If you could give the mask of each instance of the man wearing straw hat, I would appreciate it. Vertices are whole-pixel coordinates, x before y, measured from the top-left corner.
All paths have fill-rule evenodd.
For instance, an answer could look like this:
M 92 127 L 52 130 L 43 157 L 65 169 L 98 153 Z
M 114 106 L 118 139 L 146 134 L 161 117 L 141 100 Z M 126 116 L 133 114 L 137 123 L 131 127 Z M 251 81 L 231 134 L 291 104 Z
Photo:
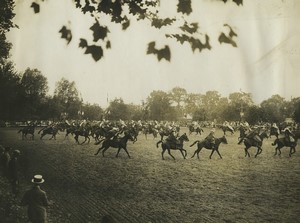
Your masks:
M 50 204 L 47 198 L 46 192 L 40 189 L 40 185 L 44 182 L 42 175 L 35 175 L 33 179 L 32 180 L 33 185 L 34 185 L 32 189 L 28 190 L 24 195 L 21 201 L 21 205 L 24 206 L 28 206 L 28 210 L 27 212 L 29 221 L 33 223 L 46 223 L 47 221 L 47 216 L 46 207 Z

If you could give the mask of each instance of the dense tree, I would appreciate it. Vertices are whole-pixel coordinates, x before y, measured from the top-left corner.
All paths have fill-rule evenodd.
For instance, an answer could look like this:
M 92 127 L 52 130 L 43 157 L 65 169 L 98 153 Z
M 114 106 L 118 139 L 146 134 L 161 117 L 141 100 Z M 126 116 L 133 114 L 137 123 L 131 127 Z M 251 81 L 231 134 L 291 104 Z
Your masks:
M 5 34 L 12 28 L 16 26 L 14 24 L 12 21 L 15 15 L 13 11 L 14 7 L 14 1 L 12 0 L 1 0 L 0 3 L 0 65 L 4 63 L 5 63 L 6 58 L 7 60 L 9 56 L 9 52 L 11 48 L 11 44 L 7 41 Z
M 91 104 L 87 103 L 82 106 L 82 110 L 84 113 L 84 118 L 86 118 L 90 120 L 102 120 L 104 113 L 103 109 L 97 104 Z
M 264 117 L 265 120 L 271 122 L 277 122 L 275 123 L 283 122 L 285 118 L 284 115 L 283 111 L 285 110 L 285 99 L 279 95 L 277 94 L 278 95 L 274 95 L 270 98 L 266 100 L 265 100 L 260 104 L 263 111 Z
M 217 118 L 218 118 L 218 107 L 221 96 L 218 91 L 207 91 L 206 94 L 202 95 L 202 103 L 201 107 L 204 109 L 205 109 L 207 116 L 208 114 L 207 119 L 209 120 L 213 120 Z
M 38 119 L 40 113 L 42 108 L 41 107 L 45 101 L 45 98 L 48 91 L 48 85 L 47 78 L 44 76 L 42 74 L 39 70 L 35 69 L 31 69 L 27 68 L 22 76 L 21 81 L 21 83 L 22 89 L 24 93 L 22 96 L 22 104 L 24 105 L 22 108 L 26 117 L 30 119 Z
M 118 120 L 120 119 L 125 120 L 129 120 L 130 116 L 129 110 L 127 105 L 124 102 L 122 98 L 117 98 L 110 102 L 108 109 L 107 107 L 108 114 L 107 112 L 107 118 L 111 120 Z
M 175 120 L 176 118 L 176 114 L 175 110 L 171 105 L 170 97 L 169 96 L 166 92 L 162 91 L 152 91 L 147 99 L 147 106 L 149 110 L 149 118 L 153 120 Z
M 17 117 L 21 119 L 20 103 L 21 103 L 20 99 L 20 95 L 22 95 L 21 87 L 20 82 L 20 77 L 18 73 L 16 72 L 14 67 L 12 63 L 8 62 L 0 66 L 0 119 L 5 120 L 11 120 Z
M 93 34 L 93 42 L 89 42 L 83 38 L 77 39 L 79 46 L 85 50 L 85 54 L 91 54 L 94 60 L 97 61 L 103 57 L 104 51 L 114 47 L 110 40 L 111 31 L 110 27 L 111 23 L 105 23 L 102 17 L 109 17 L 112 23 L 119 24 L 121 29 L 125 31 L 133 23 L 137 21 L 140 22 L 147 20 L 144 24 L 150 24 L 149 28 L 158 29 L 163 33 L 166 39 L 170 41 L 175 40 L 181 44 L 185 43 L 189 44 L 193 52 L 199 51 L 200 52 L 205 49 L 210 50 L 212 47 L 210 41 L 210 34 L 203 32 L 200 28 L 199 21 L 193 21 L 194 9 L 192 7 L 193 0 L 162 1 L 160 0 L 104 0 L 100 1 L 88 0 L 75 0 L 75 7 L 81 10 L 84 15 L 93 17 L 95 19 L 94 24 L 90 24 L 90 29 Z M 223 24 L 216 28 L 220 30 L 218 39 L 219 43 L 229 44 L 237 48 L 236 40 L 237 34 L 229 24 Z M 154 40 L 148 43 L 147 54 L 152 54 L 156 56 L 159 61 L 163 59 L 171 61 L 171 51 L 168 44 L 162 47 L 156 46 L 156 41 Z M 66 25 L 62 25 L 59 31 L 61 38 L 65 39 L 68 44 L 73 40 L 72 30 Z M 167 17 L 163 14 L 163 7 L 170 7 L 166 4 L 175 4 L 178 9 L 173 11 L 173 16 Z M 40 9 L 39 5 L 41 1 L 35 1 L 31 6 L 35 13 L 39 13 Z M 243 4 L 243 0 L 233 0 L 238 6 Z M 219 0 L 220 2 L 227 3 L 227 0 Z M 228 29 L 227 32 L 223 32 L 225 26 Z
M 172 89 L 169 94 L 170 95 L 170 99 L 171 103 L 177 104 L 176 105 L 176 109 L 178 119 L 179 118 L 183 117 L 183 108 L 185 104 L 187 97 L 187 91 L 183 88 L 177 86 Z
M 290 116 L 294 118 L 293 119 L 298 123 L 300 123 L 300 97 L 296 98 L 293 98 L 292 100 L 293 108 L 294 106 L 294 111 L 292 112 L 292 116 Z
M 188 93 L 185 101 L 185 113 L 188 114 L 193 114 L 197 111 L 196 110 L 200 108 L 201 102 L 201 94 L 192 93 Z
M 83 99 L 79 98 L 79 93 L 76 87 L 76 85 L 74 81 L 71 82 L 64 78 L 63 78 L 58 82 L 56 83 L 56 87 L 54 93 L 54 101 L 55 101 L 60 105 L 56 105 L 61 109 L 60 113 L 67 113 L 68 118 L 78 118 L 78 112 L 81 110 L 82 100 Z

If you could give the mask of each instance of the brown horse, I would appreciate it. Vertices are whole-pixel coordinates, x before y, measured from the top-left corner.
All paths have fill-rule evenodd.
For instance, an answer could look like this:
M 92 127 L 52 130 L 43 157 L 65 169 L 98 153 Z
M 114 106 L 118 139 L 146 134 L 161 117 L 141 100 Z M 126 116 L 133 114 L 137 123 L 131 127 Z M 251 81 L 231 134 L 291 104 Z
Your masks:
M 296 150 L 295 149 L 297 145 L 297 137 L 296 140 L 291 142 L 292 141 L 287 140 L 284 136 L 284 138 L 279 138 L 275 139 L 275 140 L 272 144 L 272 146 L 276 146 L 277 145 L 276 149 L 275 147 L 275 152 L 274 156 L 276 156 L 278 151 L 278 154 L 280 157 L 281 153 L 281 148 L 286 147 L 290 147 L 290 149 L 289 156 L 292 157 L 290 156 L 296 152 Z
M 103 139 L 96 143 L 96 145 L 100 144 L 103 141 L 102 145 L 94 155 L 96 155 L 103 149 L 102 153 L 103 157 L 106 150 L 111 147 L 116 148 L 118 148 L 118 153 L 117 151 L 116 157 L 118 157 L 118 155 L 121 149 L 124 149 L 130 159 L 130 156 L 127 150 L 127 144 L 128 140 L 134 141 L 134 140 L 133 136 L 129 133 L 125 132 L 124 134 L 126 134 L 121 138 Z
M 168 150 L 168 154 L 175 160 L 175 158 L 170 152 L 171 148 L 173 150 L 179 150 L 181 153 L 184 159 L 186 159 L 187 153 L 188 152 L 184 149 L 183 148 L 183 142 L 185 141 L 189 141 L 189 140 L 185 132 L 183 135 L 182 135 L 178 138 L 178 142 L 177 144 L 169 142 L 170 141 L 164 140 L 159 140 L 156 145 L 158 149 L 158 146 L 161 142 L 162 144 L 162 151 L 161 156 L 162 154 L 162 158 L 164 161 L 164 154 L 166 150 Z
M 199 160 L 199 154 L 203 147 L 204 148 L 205 148 L 212 151 L 209 157 L 211 159 L 212 156 L 215 151 L 216 151 L 221 159 L 223 158 L 219 152 L 219 146 L 221 143 L 228 144 L 227 140 L 225 136 L 224 134 L 224 136 L 220 138 L 216 138 L 215 140 L 215 144 L 214 146 L 206 140 L 198 141 L 200 140 L 195 141 L 192 145 L 189 146 L 191 147 L 197 143 L 197 148 L 194 153 L 192 157 L 190 158 L 193 158 L 197 153 L 197 157 Z
M 245 157 L 250 157 L 250 155 L 248 149 L 251 147 L 257 147 L 257 154 L 256 152 L 255 157 L 256 159 L 257 155 L 261 154 L 262 150 L 262 146 L 263 140 L 264 138 L 268 138 L 268 135 L 266 131 L 264 131 L 259 135 L 257 136 L 259 137 L 261 141 L 259 142 L 257 142 L 253 139 L 249 138 L 245 138 L 244 141 L 245 149 L 244 147 L 245 153 Z

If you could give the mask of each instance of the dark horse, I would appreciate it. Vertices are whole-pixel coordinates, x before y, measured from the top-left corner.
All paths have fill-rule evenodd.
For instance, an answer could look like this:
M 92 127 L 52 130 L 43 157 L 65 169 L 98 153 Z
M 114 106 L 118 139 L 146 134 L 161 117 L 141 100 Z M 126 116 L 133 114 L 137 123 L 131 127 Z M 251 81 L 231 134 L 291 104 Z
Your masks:
M 90 137 L 89 139 L 90 132 L 90 128 L 88 127 L 84 128 L 81 128 L 77 129 L 72 133 L 76 136 L 74 138 L 77 143 L 77 144 L 81 144 L 81 145 L 85 143 L 87 140 L 89 144 L 90 140 Z M 79 139 L 78 141 L 79 136 L 82 136 L 86 139 L 81 143 L 79 143 Z
M 283 138 L 279 138 L 275 139 L 274 143 L 272 143 L 272 146 L 276 146 L 277 145 L 276 149 L 275 147 L 275 152 L 274 156 L 276 156 L 278 151 L 278 154 L 280 157 L 281 153 L 281 148 L 286 147 L 290 147 L 290 149 L 289 156 L 292 157 L 290 156 L 296 152 L 296 150 L 295 149 L 297 145 L 297 139 L 293 142 L 289 142 L 285 137 Z
M 163 140 L 158 141 L 156 145 L 157 145 L 157 149 L 160 143 L 162 143 L 162 151 L 161 156 L 162 154 L 162 158 L 164 161 L 164 154 L 166 150 L 168 150 L 168 154 L 175 160 L 175 158 L 170 152 L 171 148 L 173 150 L 179 150 L 181 153 L 184 159 L 185 159 L 187 155 L 187 151 L 184 149 L 183 148 L 183 142 L 185 141 L 189 141 L 188 137 L 187 136 L 185 132 L 184 134 L 179 137 L 178 139 L 178 143 L 172 143 L 166 140 L 163 141 Z M 184 151 L 185 153 L 185 154 L 183 153 Z
M 134 141 L 134 139 L 132 135 L 130 133 L 124 132 L 124 136 L 121 138 L 103 139 L 96 143 L 96 145 L 100 144 L 103 141 L 102 145 L 94 155 L 96 155 L 103 149 L 102 153 L 103 157 L 106 150 L 111 147 L 116 148 L 118 148 L 118 153 L 117 151 L 116 157 L 118 157 L 118 155 L 121 149 L 124 149 L 130 159 L 130 156 L 127 150 L 127 144 L 128 140 Z
M 223 158 L 219 152 L 219 146 L 221 143 L 228 144 L 227 140 L 225 136 L 225 134 L 223 137 L 215 139 L 215 143 L 214 147 L 206 140 L 198 141 L 200 140 L 195 141 L 192 145 L 189 146 L 191 147 L 197 143 L 197 148 L 194 153 L 192 157 L 190 158 L 193 158 L 197 153 L 197 157 L 199 160 L 199 154 L 203 147 L 204 148 L 205 148 L 212 151 L 209 157 L 211 159 L 212 156 L 215 151 L 216 151 L 221 159 Z
M 262 146 L 263 140 L 264 138 L 268 138 L 268 135 L 266 131 L 263 131 L 262 133 L 257 136 L 259 137 L 261 141 L 260 142 L 256 142 L 254 139 L 246 138 L 244 140 L 245 149 L 244 147 L 245 153 L 245 157 L 250 157 L 250 155 L 248 151 L 249 148 L 252 147 L 257 147 L 257 154 L 256 152 L 255 157 L 256 159 L 257 155 L 261 154 L 262 150 Z
M 27 135 L 29 134 L 31 135 L 31 139 L 34 140 L 34 138 L 35 126 L 27 126 L 23 128 L 18 131 L 18 133 L 22 133 L 22 140 L 27 139 Z
M 202 128 L 198 127 L 195 128 L 194 126 L 190 125 L 189 128 L 189 135 L 190 135 L 194 132 L 196 132 L 196 136 L 197 134 L 201 135 L 201 132 L 204 132 Z
M 40 139 L 42 139 L 45 135 L 49 134 L 52 135 L 50 139 L 49 140 L 53 139 L 53 137 L 56 141 L 56 135 L 58 132 L 59 128 L 55 126 L 49 126 L 51 127 L 47 127 L 42 129 L 37 133 L 40 134 L 42 132 Z
M 272 126 L 270 129 L 270 139 L 273 134 L 276 138 L 278 138 L 279 134 L 280 134 L 280 130 L 279 129 Z

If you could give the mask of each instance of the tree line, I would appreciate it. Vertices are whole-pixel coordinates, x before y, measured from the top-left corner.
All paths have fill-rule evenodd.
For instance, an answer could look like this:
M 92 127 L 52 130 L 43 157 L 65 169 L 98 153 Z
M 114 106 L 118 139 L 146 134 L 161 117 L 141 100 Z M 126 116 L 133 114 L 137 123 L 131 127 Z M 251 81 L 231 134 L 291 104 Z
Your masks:
M 189 93 L 183 88 L 176 86 L 168 92 L 158 90 L 152 91 L 148 97 L 140 105 L 132 104 L 125 104 L 122 98 L 116 98 L 109 102 L 108 108 L 104 109 L 97 104 L 92 104 L 84 102 L 78 89 L 75 82 L 63 78 L 56 83 L 54 94 L 51 97 L 48 93 L 49 88 L 47 79 L 39 70 L 27 68 L 23 74 L 18 73 L 11 62 L 5 62 L 0 68 L 0 120 L 5 121 L 28 120 L 51 120 L 74 119 L 81 119 L 100 120 L 104 118 L 112 120 L 117 120 L 121 119 L 126 120 L 185 120 L 191 116 L 193 120 L 202 121 L 212 120 L 223 121 L 236 121 L 245 120 L 253 124 L 261 121 L 266 122 L 282 122 L 287 118 L 292 118 L 299 123 L 300 119 L 300 97 L 294 98 L 289 101 L 279 95 L 274 95 L 257 105 L 252 100 L 251 93 L 239 92 L 233 92 L 227 97 L 223 97 L 219 92 L 214 90 L 208 91 L 204 94 L 196 93 Z

